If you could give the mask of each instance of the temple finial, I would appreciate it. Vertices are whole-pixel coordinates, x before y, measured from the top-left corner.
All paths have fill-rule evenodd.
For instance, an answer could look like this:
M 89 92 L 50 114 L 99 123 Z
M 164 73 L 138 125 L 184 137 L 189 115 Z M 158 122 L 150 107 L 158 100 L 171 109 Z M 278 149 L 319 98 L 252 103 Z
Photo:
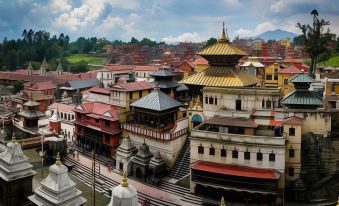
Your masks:
M 61 165 L 60 154 L 58 151 L 56 158 L 56 160 L 55 164 L 57 165 Z
M 220 204 L 220 206 L 226 206 L 224 199 L 224 197 L 222 196 Z
M 226 35 L 224 23 L 223 21 L 223 28 L 221 38 L 219 39 L 219 43 L 227 43 L 228 41 L 228 37 Z
M 126 170 L 123 174 L 123 176 L 121 184 L 122 187 L 128 187 L 128 181 L 127 174 Z
M 16 143 L 16 137 L 14 131 L 12 137 L 12 142 L 15 143 Z

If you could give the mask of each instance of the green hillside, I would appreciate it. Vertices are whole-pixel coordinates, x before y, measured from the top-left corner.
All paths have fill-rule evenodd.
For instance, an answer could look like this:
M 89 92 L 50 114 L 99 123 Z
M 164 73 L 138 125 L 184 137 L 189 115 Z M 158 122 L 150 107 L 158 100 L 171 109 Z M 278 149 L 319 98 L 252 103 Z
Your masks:
M 100 57 L 92 56 L 85 54 L 76 54 L 78 55 L 73 55 L 66 58 L 68 62 L 73 63 L 75 63 L 83 61 L 87 62 L 89 64 L 98 65 L 102 65 L 106 63 L 107 59 L 106 57 Z
M 332 57 L 328 60 L 325 62 L 325 64 L 326 66 L 339 67 L 339 54 L 336 55 Z

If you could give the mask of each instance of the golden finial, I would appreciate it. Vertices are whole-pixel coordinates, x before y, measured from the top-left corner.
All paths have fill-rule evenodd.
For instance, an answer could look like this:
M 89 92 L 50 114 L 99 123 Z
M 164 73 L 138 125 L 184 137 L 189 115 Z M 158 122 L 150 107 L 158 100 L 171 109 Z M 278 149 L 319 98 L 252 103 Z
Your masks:
M 224 197 L 222 196 L 220 204 L 220 206 L 226 206 L 224 199 Z
M 56 160 L 55 164 L 57 165 L 61 165 L 60 154 L 58 151 L 56 158 Z
M 123 176 L 121 184 L 122 187 L 128 187 L 128 181 L 127 174 L 126 170 L 123 174 Z
M 201 105 L 200 95 L 198 95 L 196 99 L 196 105 L 199 106 Z
M 335 206 L 339 206 L 339 198 L 338 196 L 337 205 Z
M 228 38 L 225 31 L 224 21 L 223 24 L 223 28 L 221 38 L 219 39 L 219 43 L 227 43 L 228 42 Z
M 190 101 L 189 102 L 189 109 L 193 108 L 194 104 L 193 99 Z
M 16 137 L 14 131 L 12 137 L 12 142 L 15 143 L 16 143 Z

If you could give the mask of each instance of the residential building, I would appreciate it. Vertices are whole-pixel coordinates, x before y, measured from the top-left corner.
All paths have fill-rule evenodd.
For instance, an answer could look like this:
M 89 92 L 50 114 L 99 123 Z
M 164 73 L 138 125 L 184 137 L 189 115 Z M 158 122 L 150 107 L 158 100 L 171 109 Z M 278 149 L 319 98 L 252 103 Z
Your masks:
M 158 66 L 136 66 L 134 69 L 136 79 L 138 80 L 136 81 L 143 81 L 152 82 L 154 80 L 151 76 L 151 74 L 159 70 L 160 67 Z
M 291 65 L 290 67 L 284 68 L 279 71 L 278 72 L 278 87 L 282 88 L 281 89 L 281 95 L 284 96 L 293 91 L 294 91 L 294 87 L 293 83 L 290 82 L 290 79 L 295 75 L 301 73 L 301 72 L 298 67 L 294 66 L 296 65 Z
M 291 42 L 290 38 L 284 38 L 286 39 L 281 39 L 280 42 L 281 45 L 287 48 L 291 47 Z
M 278 63 L 273 63 L 272 65 L 265 67 L 264 72 L 265 70 L 264 85 L 266 87 L 270 87 L 277 88 L 278 86 L 278 72 L 280 71 L 281 67 Z
M 119 108 L 115 107 L 115 106 L 98 102 L 84 102 L 73 110 L 75 114 L 75 121 L 73 122 L 75 126 L 75 138 L 78 146 L 82 148 L 83 150 L 90 151 L 94 150 L 97 154 L 103 155 L 107 157 L 113 157 L 119 144 L 119 139 L 121 131 L 119 128 Z
M 96 70 L 97 80 L 102 83 L 105 88 L 106 88 L 115 83 L 115 75 L 113 71 L 112 70 L 105 67 L 99 70 Z

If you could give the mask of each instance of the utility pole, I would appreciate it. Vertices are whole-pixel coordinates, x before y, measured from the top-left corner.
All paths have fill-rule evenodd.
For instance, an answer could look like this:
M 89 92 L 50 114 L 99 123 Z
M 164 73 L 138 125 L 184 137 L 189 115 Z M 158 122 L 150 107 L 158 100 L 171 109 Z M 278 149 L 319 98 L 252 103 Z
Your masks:
M 93 149 L 92 154 L 92 167 L 93 183 L 93 206 L 95 206 L 95 152 Z
M 44 152 L 44 144 L 45 138 L 43 134 L 42 135 L 41 137 L 42 151 L 39 152 L 39 154 L 41 158 L 41 179 L 43 179 L 43 170 L 44 156 L 46 152 Z

